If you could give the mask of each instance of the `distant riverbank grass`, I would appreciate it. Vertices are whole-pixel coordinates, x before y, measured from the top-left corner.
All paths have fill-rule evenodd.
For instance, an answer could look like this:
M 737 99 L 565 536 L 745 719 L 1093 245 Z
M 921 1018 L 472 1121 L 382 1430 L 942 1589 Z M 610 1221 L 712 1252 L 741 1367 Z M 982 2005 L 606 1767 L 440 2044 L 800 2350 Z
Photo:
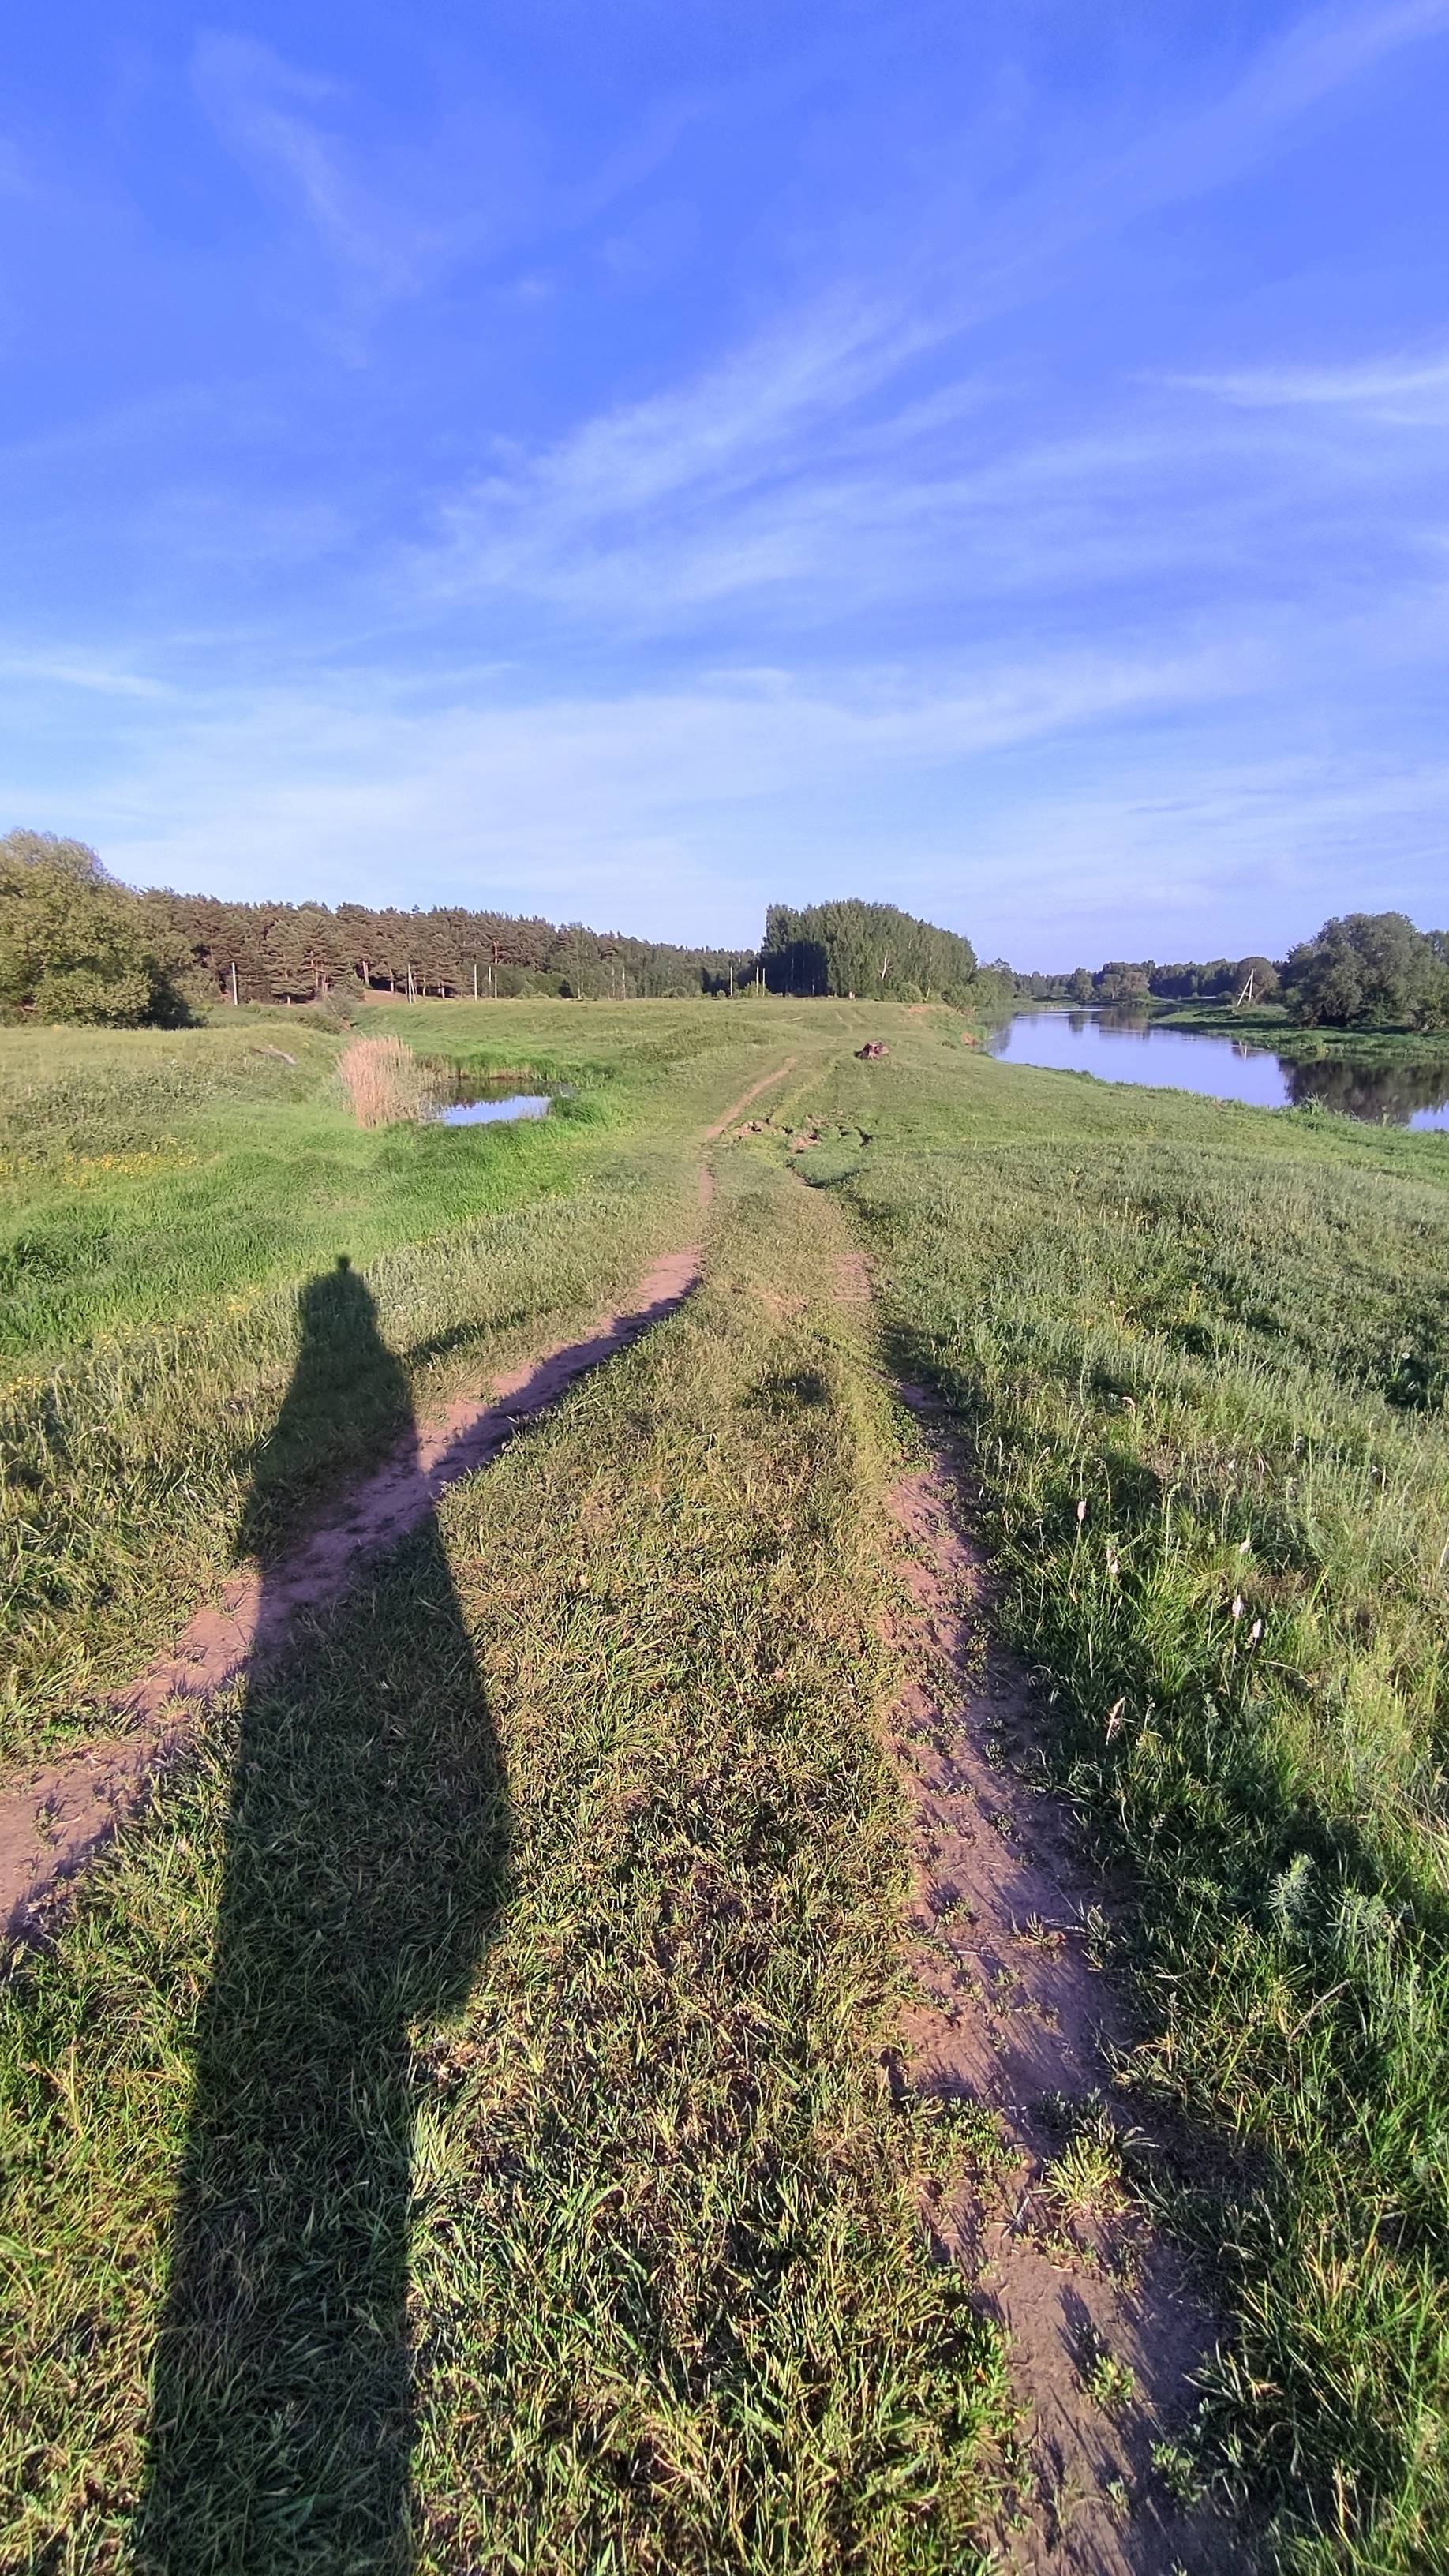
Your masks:
M 1295 1022 L 1281 1004 L 1248 1005 L 1236 1010 L 1228 1003 L 1195 1001 L 1152 1005 L 1150 1015 L 1154 1025 L 1231 1038 L 1243 1044 L 1271 1050 L 1294 1062 L 1311 1063 L 1331 1058 L 1358 1061 L 1388 1070 L 1393 1064 L 1449 1064 L 1449 1030 L 1421 1031 L 1398 1027 L 1370 1028 L 1304 1027 Z

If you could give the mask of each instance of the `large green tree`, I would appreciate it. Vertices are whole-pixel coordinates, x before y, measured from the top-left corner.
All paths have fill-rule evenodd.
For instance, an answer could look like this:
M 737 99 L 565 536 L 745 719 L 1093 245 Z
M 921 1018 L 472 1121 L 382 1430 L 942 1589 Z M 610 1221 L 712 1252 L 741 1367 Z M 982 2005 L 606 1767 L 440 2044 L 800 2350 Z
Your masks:
M 112 881 L 87 844 L 19 828 L 0 838 L 0 1012 L 45 1022 L 129 1026 L 151 1023 L 176 1024 L 189 1016 L 181 980 L 188 956 L 184 941 L 154 901 Z
M 1433 935 L 1424 936 L 1401 911 L 1376 914 L 1357 913 L 1329 920 L 1314 938 L 1293 949 L 1283 969 L 1283 989 L 1292 1016 L 1305 1025 L 1426 1027 L 1440 1025 L 1448 997 L 1444 964 Z

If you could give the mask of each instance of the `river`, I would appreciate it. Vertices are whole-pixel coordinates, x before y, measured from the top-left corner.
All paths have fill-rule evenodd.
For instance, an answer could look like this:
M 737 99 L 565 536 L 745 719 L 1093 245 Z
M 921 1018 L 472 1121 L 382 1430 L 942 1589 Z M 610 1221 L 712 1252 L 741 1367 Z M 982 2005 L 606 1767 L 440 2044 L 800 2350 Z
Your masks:
M 1316 1105 L 1370 1122 L 1449 1131 L 1449 1047 L 1442 1061 L 1326 1058 L 1302 1064 L 1222 1035 L 1175 1029 L 1114 1012 L 1033 1010 L 1019 1013 L 988 1038 L 989 1051 L 1001 1062 L 1088 1072 L 1104 1080 L 1179 1089 L 1267 1108 Z

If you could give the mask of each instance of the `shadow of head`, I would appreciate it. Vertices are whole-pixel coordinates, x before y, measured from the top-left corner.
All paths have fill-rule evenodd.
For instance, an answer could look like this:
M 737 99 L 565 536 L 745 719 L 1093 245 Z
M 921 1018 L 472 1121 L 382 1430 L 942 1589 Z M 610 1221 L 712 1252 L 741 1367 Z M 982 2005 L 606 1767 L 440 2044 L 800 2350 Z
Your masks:
M 299 1520 L 334 1474 L 363 1472 L 414 1426 L 407 1372 L 383 1339 L 371 1290 L 344 1252 L 331 1269 L 306 1283 L 297 1299 L 298 1336 L 291 1377 L 273 1425 L 253 1456 L 251 1489 L 236 1539 L 239 1554 L 269 1558 L 291 1537 Z

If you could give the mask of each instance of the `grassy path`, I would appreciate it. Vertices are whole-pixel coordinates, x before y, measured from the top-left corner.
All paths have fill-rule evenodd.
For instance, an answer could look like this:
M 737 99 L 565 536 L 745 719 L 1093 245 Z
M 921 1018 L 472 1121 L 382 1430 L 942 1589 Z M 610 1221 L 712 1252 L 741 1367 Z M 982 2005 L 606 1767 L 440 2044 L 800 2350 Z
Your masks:
M 999 1590 L 995 1619 L 1049 1723 L 970 1791 L 1030 1818 L 1046 1765 L 1110 1887 L 1091 1941 L 1127 1983 L 1103 2123 L 1084 2101 L 1033 2136 L 1032 2234 L 1067 2291 L 1085 2277 L 1081 2192 L 1150 2207 L 1203 2251 L 1230 2327 L 1200 2426 L 1161 2425 L 1113 2506 L 1127 2564 L 1154 2565 L 1145 2479 L 1258 2500 L 1274 2569 L 1408 2576 L 1449 2556 L 1449 2214 L 1444 2206 L 1446 1594 L 1449 1158 L 1438 1139 L 1382 1136 L 980 1063 L 947 1014 L 891 1021 L 887 1061 L 855 1061 L 880 1014 L 772 1007 L 748 1043 L 725 1008 L 682 1025 L 558 1010 L 540 1031 L 608 1027 L 615 1066 L 555 1165 L 479 1161 L 481 1208 L 368 1259 L 373 1394 L 335 1440 L 336 1377 L 297 1366 L 295 1268 L 246 1310 L 69 1351 L 15 1391 L 22 1467 L 7 1525 L 32 1654 L 12 1740 L 75 1728 L 156 1609 L 221 1580 L 240 1539 L 267 1573 L 316 1499 L 469 1384 L 573 1328 L 690 1225 L 701 1132 L 766 1075 L 741 1142 L 719 1136 L 702 1288 L 479 1473 L 453 1484 L 346 1600 L 302 1613 L 298 1656 L 215 1697 L 186 1762 L 98 1866 L 52 1951 L 25 1964 L 0 2012 L 9 2339 L 0 2396 L 6 2571 L 182 2571 L 971 2570 L 1051 2538 L 1008 2340 L 921 2213 L 997 2212 L 1020 2142 L 1005 2093 L 954 2112 L 931 2081 L 899 1930 L 912 1890 L 912 1812 L 881 1732 L 915 1654 L 890 1503 L 910 1451 L 893 1384 L 928 1384 L 967 1446 Z M 947 1899 L 936 1963 L 980 1975 L 945 1881 L 972 1848 L 943 1807 L 928 1882 Z M 1020 2040 L 1006 1969 L 1037 1987 L 985 1880 L 973 1903 L 998 1954 L 981 2010 Z M 1127 2407 L 1110 2336 L 1074 2361 L 1073 2406 Z
M 61 1759 L 0 1786 L 0 1943 L 33 1938 L 51 1919 L 68 1886 L 186 1746 L 190 1712 L 285 1648 L 301 1612 L 326 1606 L 353 1582 L 370 1556 L 394 1546 L 431 1512 L 447 1486 L 491 1461 L 514 1435 L 559 1400 L 577 1378 L 606 1362 L 673 1311 L 699 1281 L 702 1251 L 692 1242 L 654 1260 L 626 1306 L 601 1319 L 580 1340 L 556 1344 L 509 1374 L 492 1378 L 486 1395 L 462 1395 L 430 1422 L 412 1427 L 367 1478 L 336 1497 L 329 1516 L 267 1554 L 265 1567 L 227 1581 L 215 1606 L 195 1615 L 139 1677 L 113 1696 L 113 1715 L 127 1721 L 125 1732 L 82 1737 Z M 288 1397 L 289 1408 L 315 1415 L 323 1398 L 344 1391 L 331 1357 L 335 1346 L 346 1343 L 346 1408 L 389 1420 L 388 1390 L 401 1375 L 379 1339 L 372 1297 L 343 1257 L 336 1272 L 308 1289 L 303 1308 L 304 1357 Z M 703 1144 L 717 1140 L 755 1099 L 792 1069 L 794 1057 L 758 1080 L 704 1131 Z M 700 1165 L 700 1203 L 707 1206 L 713 1175 Z M 370 1369 L 357 1366 L 357 1346 L 377 1353 Z
M 209 1713 L 193 1763 L 91 1879 L 55 1952 L 25 1972 L 6 2000 L 14 2338 L 4 2452 L 13 2566 L 203 2568 L 962 2568 L 989 2519 L 1015 2422 L 999 2336 L 930 2257 L 915 2220 L 916 2128 L 878 2080 L 879 2027 L 899 1996 L 903 1822 L 873 1720 L 890 1672 L 883 1613 L 893 1585 L 881 1503 L 894 1437 L 854 1319 L 832 1297 L 841 1214 L 763 1162 L 724 1163 L 704 1286 L 688 1306 L 442 1503 L 362 1595 L 320 1621 L 307 1659 Z
M 700 1135 L 741 1092 L 780 1068 L 789 1030 L 667 1010 L 617 1035 L 608 1016 L 509 1009 L 499 1052 L 576 1084 L 566 1121 L 472 1133 L 355 1130 L 333 1078 L 337 1040 L 288 1037 L 300 1059 L 289 1069 L 244 1032 L 194 1032 L 199 1056 L 166 1073 L 179 1042 L 109 1041 L 115 1063 L 77 1037 L 62 1041 L 41 1097 L 26 1094 L 29 1033 L 0 1032 L 0 1095 L 9 1087 L 15 1114 L 10 1172 L 0 1166 L 0 1263 L 56 1289 L 13 1304 L 34 1337 L 0 1396 L 0 1767 L 33 1761 L 90 1732 L 183 1606 L 216 1607 L 236 1558 L 238 1526 L 265 1483 L 267 1511 L 293 1525 L 376 1465 L 400 1431 L 403 1407 L 432 1415 L 461 1393 L 587 1331 L 596 1313 L 625 1301 L 647 1264 L 689 1239 Z M 399 1365 L 337 1402 L 320 1375 L 317 1401 L 282 1409 L 292 1364 L 299 1290 L 344 1251 L 365 1265 L 381 1333 Z M 135 1147 L 78 1184 L 75 1143 L 113 1134 Z M 494 1011 L 444 1014 L 450 1054 L 497 1028 Z M 246 1183 L 236 1172 L 238 1128 L 257 1148 Z M 408 1025 L 420 1045 L 444 1039 L 421 1010 Z

